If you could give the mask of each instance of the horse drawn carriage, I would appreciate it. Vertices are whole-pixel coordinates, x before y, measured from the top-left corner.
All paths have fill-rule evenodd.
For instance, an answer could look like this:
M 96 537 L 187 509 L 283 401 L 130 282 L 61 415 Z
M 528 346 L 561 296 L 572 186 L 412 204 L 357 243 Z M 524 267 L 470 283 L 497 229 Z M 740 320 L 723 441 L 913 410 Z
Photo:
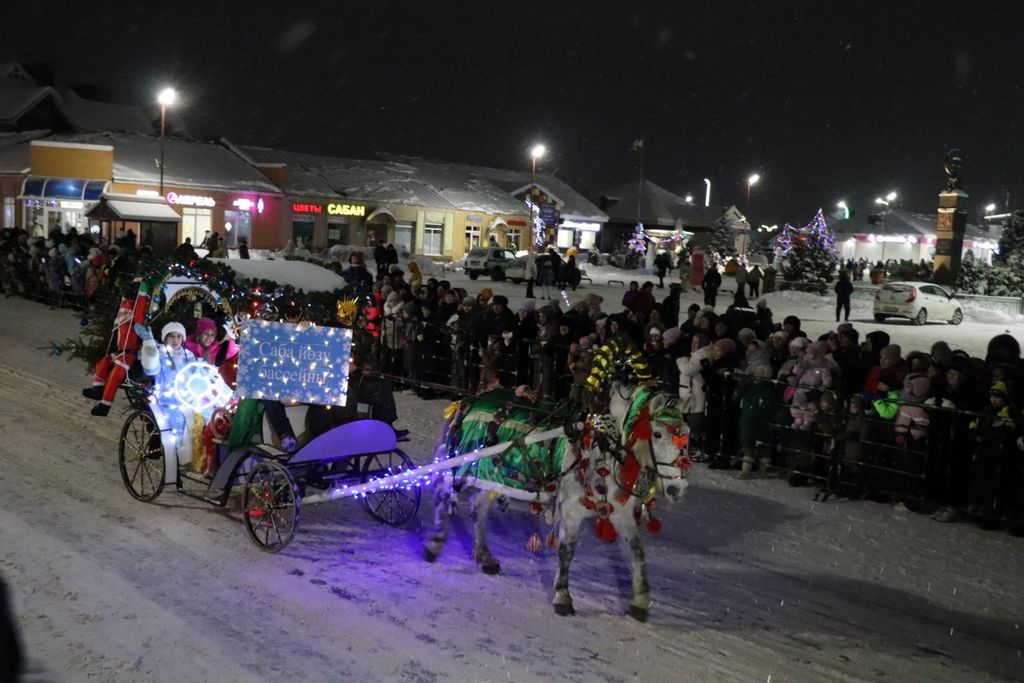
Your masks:
M 262 550 L 276 553 L 288 545 L 296 531 L 303 502 L 326 500 L 322 493 L 369 481 L 415 467 L 411 459 L 399 448 L 395 430 L 385 422 L 369 418 L 342 423 L 287 452 L 271 444 L 267 427 L 260 425 L 250 430 L 256 436 L 231 442 L 232 413 L 238 399 L 215 366 L 199 360 L 176 370 L 172 386 L 160 388 L 146 382 L 129 379 L 122 385 L 131 409 L 120 432 L 118 459 L 122 480 L 129 493 L 139 501 L 152 502 L 170 485 L 177 492 L 225 508 L 235 487 L 241 487 L 241 514 L 250 539 Z M 312 396 L 300 395 L 310 402 L 344 405 L 350 335 L 345 330 L 236 319 L 239 340 L 238 379 L 240 393 L 264 400 L 286 395 L 260 384 L 262 375 L 289 378 L 290 361 L 309 369 L 310 347 L 321 339 L 301 335 L 321 331 L 323 352 L 316 353 L 321 372 L 312 374 L 331 391 Z M 369 492 L 360 497 L 365 510 L 376 520 L 396 527 L 406 523 L 418 511 L 421 495 L 419 487 L 407 486 Z M 223 308 L 224 300 L 205 283 L 185 277 L 169 277 L 156 288 L 148 320 L 159 320 L 161 308 L 185 296 Z M 274 345 L 271 362 L 258 352 L 262 334 L 284 339 Z M 262 411 L 252 413 L 262 422 Z
M 525 500 L 538 517 L 547 507 L 551 521 L 558 520 L 558 532 L 550 534 L 547 545 L 557 549 L 559 561 L 553 604 L 557 614 L 574 614 L 568 579 L 582 521 L 595 516 L 597 536 L 605 541 L 623 540 L 630 552 L 633 575 L 630 615 L 645 621 L 650 602 L 641 529 L 656 533 L 661 525 L 654 512 L 655 499 L 679 500 L 686 490 L 688 431 L 680 411 L 655 388 L 647 364 L 628 343 L 612 340 L 599 349 L 582 400 L 546 406 L 520 391 L 498 390 L 453 403 L 445 415 L 445 425 L 432 463 L 417 467 L 398 447 L 395 431 L 386 423 L 370 419 L 347 421 L 288 453 L 260 439 L 237 442 L 233 425 L 227 430 L 223 411 L 210 414 L 209 425 L 216 434 L 215 472 L 206 477 L 182 448 L 181 434 L 171 427 L 167 408 L 151 392 L 130 383 L 126 389 L 133 408 L 122 429 L 119 450 L 120 473 L 130 494 L 142 501 L 154 501 L 169 483 L 179 492 L 224 507 L 234 486 L 242 486 L 241 511 L 249 537 L 263 550 L 277 553 L 294 537 L 302 505 L 358 496 L 374 518 L 397 527 L 419 511 L 421 484 L 434 484 L 435 528 L 424 549 L 425 559 L 435 561 L 447 540 L 446 521 L 454 496 L 461 490 L 474 490 L 474 557 L 486 573 L 498 573 L 501 567 L 486 544 L 487 509 L 500 497 Z M 303 402 L 342 406 L 346 401 L 348 329 L 314 328 L 255 320 L 243 326 L 238 376 L 239 393 L 256 399 L 293 398 L 304 388 L 313 394 L 297 396 Z M 175 384 L 178 404 L 223 404 L 214 370 L 201 367 Z M 529 550 L 541 549 L 539 537 L 530 537 Z M 339 349 L 346 352 L 336 359 L 329 352 Z

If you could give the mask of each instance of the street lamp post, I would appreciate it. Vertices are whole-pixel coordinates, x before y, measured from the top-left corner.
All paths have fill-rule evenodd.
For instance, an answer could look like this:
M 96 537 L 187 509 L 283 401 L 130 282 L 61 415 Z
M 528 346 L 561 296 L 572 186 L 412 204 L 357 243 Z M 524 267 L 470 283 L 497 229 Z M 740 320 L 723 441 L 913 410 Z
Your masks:
M 849 220 L 850 216 L 850 210 L 847 204 L 844 200 L 840 200 L 836 205 L 836 206 L 844 211 L 844 218 Z
M 159 161 L 160 174 L 159 193 L 162 198 L 164 194 L 164 143 L 166 119 L 166 108 L 174 104 L 176 97 L 176 93 L 174 89 L 169 87 L 162 90 L 159 94 L 157 99 L 160 106 L 161 117 L 160 130 L 160 163 Z
M 545 155 L 546 151 L 546 147 L 542 144 L 537 144 L 530 151 L 531 161 L 530 207 L 531 211 L 530 229 L 532 233 L 535 229 L 535 223 L 534 210 L 536 207 L 536 184 L 535 180 L 537 161 Z M 531 251 L 536 251 L 536 246 L 534 237 L 531 233 L 530 239 L 532 247 Z M 539 208 L 537 218 L 539 219 Z
M 711 180 L 705 177 L 704 182 L 706 186 L 705 203 L 705 207 L 710 207 L 711 187 Z
M 752 174 L 747 180 L 747 209 L 749 210 L 751 192 L 752 186 L 760 180 L 760 176 L 757 174 Z

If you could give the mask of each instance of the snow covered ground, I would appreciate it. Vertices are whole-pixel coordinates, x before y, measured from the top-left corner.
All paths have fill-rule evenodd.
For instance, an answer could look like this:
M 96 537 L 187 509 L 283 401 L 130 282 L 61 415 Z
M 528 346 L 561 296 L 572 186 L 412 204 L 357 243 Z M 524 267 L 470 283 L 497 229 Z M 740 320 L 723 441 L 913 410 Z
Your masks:
M 492 519 L 492 548 L 503 564 L 502 576 L 484 576 L 472 562 L 465 505 L 446 552 L 434 566 L 422 562 L 420 551 L 432 506 L 428 498 L 408 529 L 394 529 L 374 523 L 354 500 L 305 507 L 293 545 L 277 556 L 261 553 L 247 540 L 236 505 L 224 511 L 167 491 L 152 505 L 130 499 L 119 478 L 115 453 L 124 402 L 106 419 L 92 418 L 79 390 L 89 382 L 86 367 L 48 356 L 47 344 L 77 333 L 80 316 L 18 299 L 0 299 L 0 574 L 9 584 L 30 663 L 29 681 L 598 681 L 627 683 L 637 681 L 1024 681 L 1024 540 L 962 524 L 938 524 L 928 518 L 867 501 L 812 502 L 809 488 L 793 489 L 780 480 L 743 481 L 698 465 L 687 500 L 663 514 L 663 533 L 646 536 L 653 604 L 647 625 L 626 618 L 630 569 L 622 551 L 585 533 L 572 576 L 577 617 L 555 617 L 549 605 L 556 558 L 552 551 L 530 554 L 523 545 L 534 528 L 533 516 L 518 508 Z M 926 348 L 938 337 L 977 354 L 1005 325 L 969 322 L 959 327 L 883 325 L 906 348 Z M 428 460 L 444 403 L 399 394 L 400 423 L 415 435 L 409 451 L 418 462 Z M 776 315 L 800 314 L 812 335 L 834 326 L 828 299 L 781 293 L 769 298 Z M 863 333 L 876 327 L 861 304 L 854 311 Z M 472 291 L 492 283 L 448 275 Z M 621 295 L 622 287 L 598 285 L 607 301 Z M 522 294 L 522 286 L 501 283 L 496 291 Z

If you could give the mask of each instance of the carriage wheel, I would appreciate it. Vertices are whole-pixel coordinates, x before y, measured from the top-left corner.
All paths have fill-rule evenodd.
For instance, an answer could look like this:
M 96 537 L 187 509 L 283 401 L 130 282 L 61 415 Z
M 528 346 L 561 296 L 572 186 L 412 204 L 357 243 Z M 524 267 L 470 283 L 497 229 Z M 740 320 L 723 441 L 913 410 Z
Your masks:
M 287 469 L 278 462 L 271 460 L 262 460 L 248 473 L 243 490 L 242 501 L 243 519 L 251 540 L 262 550 L 275 553 L 285 548 L 292 539 L 299 520 L 301 501 L 296 483 Z
M 133 497 L 144 502 L 152 502 L 162 491 L 164 484 L 166 461 L 159 428 L 153 416 L 149 411 L 137 410 L 129 415 L 122 428 L 119 444 L 119 467 L 124 484 Z
M 421 489 L 417 484 L 408 489 L 400 488 L 373 492 L 362 497 L 362 502 L 368 513 L 377 520 L 392 526 L 400 526 L 410 520 L 418 511 L 421 500 Z M 396 449 L 390 452 L 376 454 L 365 457 L 362 469 L 362 482 L 416 468 L 413 462 L 402 450 Z

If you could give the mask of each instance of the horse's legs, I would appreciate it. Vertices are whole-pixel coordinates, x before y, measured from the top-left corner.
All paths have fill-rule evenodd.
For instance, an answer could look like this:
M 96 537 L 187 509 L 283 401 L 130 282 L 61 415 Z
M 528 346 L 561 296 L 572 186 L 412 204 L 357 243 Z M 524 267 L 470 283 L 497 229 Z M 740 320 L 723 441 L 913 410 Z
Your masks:
M 632 576 L 632 598 L 630 602 L 629 615 L 641 622 L 647 622 L 650 603 L 649 588 L 646 569 L 645 553 L 641 536 L 636 525 L 630 519 L 617 526 L 623 540 L 629 548 L 631 554 Z
M 574 498 L 570 501 L 564 501 L 559 504 L 560 520 L 558 557 L 559 565 L 554 584 L 555 595 L 552 603 L 556 614 L 565 616 L 575 614 L 572 600 L 569 590 L 569 568 L 574 556 L 578 539 L 580 525 L 588 513 L 587 509 Z
M 424 558 L 429 562 L 434 562 L 442 551 L 447 539 L 446 519 L 448 515 L 449 504 L 453 495 L 452 482 L 448 476 L 442 474 L 434 481 L 434 522 L 432 534 L 424 547 Z
M 500 574 L 500 564 L 492 554 L 487 543 L 487 516 L 494 499 L 489 491 L 479 490 L 473 494 L 471 505 L 472 515 L 474 519 L 474 557 L 477 563 L 481 565 L 482 571 L 487 574 Z

